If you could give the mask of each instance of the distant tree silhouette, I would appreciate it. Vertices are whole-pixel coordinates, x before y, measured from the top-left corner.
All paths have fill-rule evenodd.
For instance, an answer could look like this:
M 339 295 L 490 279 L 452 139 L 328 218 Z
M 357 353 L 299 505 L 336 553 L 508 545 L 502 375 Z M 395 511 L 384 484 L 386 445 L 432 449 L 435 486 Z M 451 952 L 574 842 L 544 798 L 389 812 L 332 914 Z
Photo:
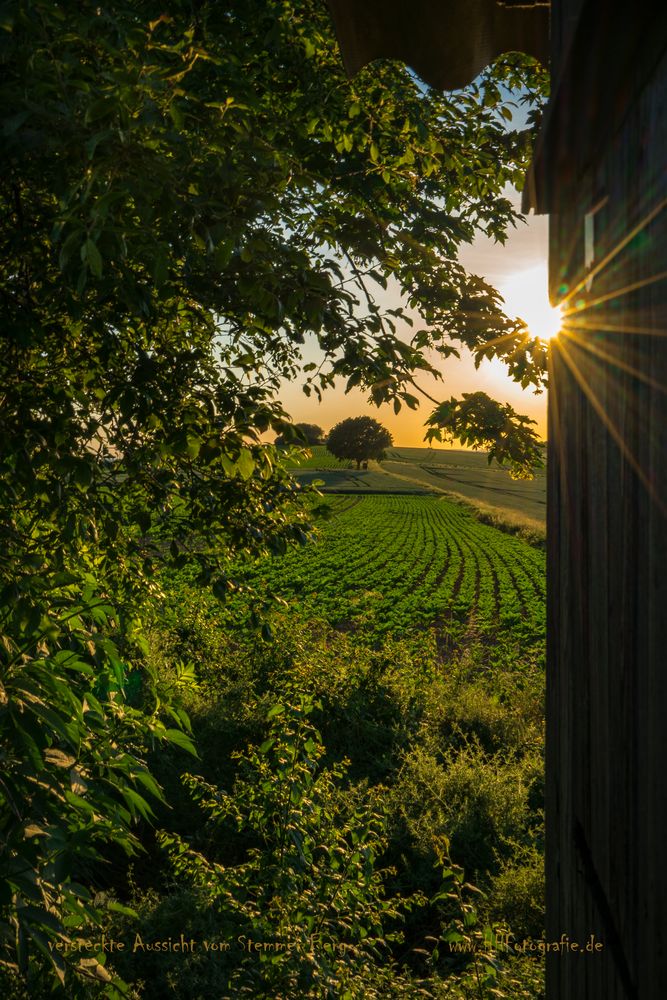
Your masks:
M 293 441 L 298 442 L 301 437 L 305 438 L 307 445 L 316 445 L 324 443 L 325 434 L 322 428 L 314 424 L 301 422 L 294 424 L 294 430 L 300 432 L 300 437 L 290 438 L 289 441 L 284 433 L 278 436 L 275 440 L 276 445 L 284 445 Z
M 370 459 L 378 459 L 382 457 L 385 449 L 394 442 L 389 431 L 373 418 L 366 416 L 348 418 L 337 424 L 330 432 L 326 443 L 328 451 L 338 459 L 353 459 L 357 464 L 359 470 L 362 462 L 366 462 Z

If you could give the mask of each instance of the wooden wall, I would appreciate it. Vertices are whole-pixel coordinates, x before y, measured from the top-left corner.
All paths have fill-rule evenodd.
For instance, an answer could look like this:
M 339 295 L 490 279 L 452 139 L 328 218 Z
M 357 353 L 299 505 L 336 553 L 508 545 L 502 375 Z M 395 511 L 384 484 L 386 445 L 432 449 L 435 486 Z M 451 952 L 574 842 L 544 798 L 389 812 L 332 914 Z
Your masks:
M 566 329 L 550 352 L 548 529 L 549 545 L 547 724 L 547 942 L 567 936 L 583 944 L 593 935 L 604 947 L 596 952 L 551 952 L 546 960 L 548 1000 L 661 1000 L 667 995 L 667 55 L 656 33 L 609 27 L 604 31 L 616 31 L 616 46 L 644 37 L 613 90 L 605 91 L 605 47 L 591 40 L 589 64 L 580 72 L 577 88 L 562 91 L 552 124 L 551 148 L 561 168 L 550 178 L 550 280 L 553 299 L 565 299 Z M 608 114 L 607 136 L 586 148 L 585 134 L 604 135 L 599 116 Z M 588 250 L 593 256 L 589 284 L 584 284 Z M 585 215 L 597 208 L 588 224 L 587 248 Z

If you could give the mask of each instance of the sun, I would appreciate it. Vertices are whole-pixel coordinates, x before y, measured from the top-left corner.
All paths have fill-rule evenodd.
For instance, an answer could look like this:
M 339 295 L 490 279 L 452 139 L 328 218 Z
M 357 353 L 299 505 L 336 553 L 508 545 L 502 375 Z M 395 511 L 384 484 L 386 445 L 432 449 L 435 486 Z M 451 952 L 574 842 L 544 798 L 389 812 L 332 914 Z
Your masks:
M 560 307 L 551 306 L 548 298 L 547 269 L 546 263 L 512 275 L 497 284 L 505 302 L 505 311 L 508 315 L 519 317 L 525 321 L 531 334 L 545 342 L 554 339 L 560 331 L 562 324 L 562 316 Z

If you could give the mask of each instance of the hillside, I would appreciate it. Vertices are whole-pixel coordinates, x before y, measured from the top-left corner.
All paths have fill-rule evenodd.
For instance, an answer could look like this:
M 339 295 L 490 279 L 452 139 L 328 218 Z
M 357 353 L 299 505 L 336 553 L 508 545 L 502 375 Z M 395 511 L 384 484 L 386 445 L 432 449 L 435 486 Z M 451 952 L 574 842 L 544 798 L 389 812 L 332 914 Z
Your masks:
M 507 471 L 495 464 L 489 465 L 486 454 L 481 452 L 424 448 L 390 448 L 381 462 L 370 462 L 367 470 L 357 471 L 352 462 L 340 462 L 328 453 L 325 446 L 312 446 L 310 456 L 294 464 L 294 473 L 304 485 L 320 480 L 323 493 L 455 494 L 469 501 L 515 515 L 543 525 L 546 518 L 546 470 L 538 470 L 533 480 L 512 480 Z

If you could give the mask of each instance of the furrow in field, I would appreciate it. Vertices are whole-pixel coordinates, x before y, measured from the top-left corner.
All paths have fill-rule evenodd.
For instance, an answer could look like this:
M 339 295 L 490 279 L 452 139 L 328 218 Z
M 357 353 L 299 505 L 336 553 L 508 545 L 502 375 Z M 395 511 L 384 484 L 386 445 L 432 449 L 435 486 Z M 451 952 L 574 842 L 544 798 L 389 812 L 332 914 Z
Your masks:
M 524 564 L 516 559 L 516 551 L 506 543 L 497 546 L 496 550 L 499 558 L 505 566 L 508 574 L 512 580 L 516 589 L 521 596 L 524 608 L 532 606 L 536 600 L 540 602 L 543 601 L 543 592 L 531 574 L 527 572 Z
M 479 607 L 487 587 L 486 580 L 488 575 L 483 564 L 488 562 L 488 558 L 483 550 L 479 550 L 476 541 L 474 530 L 470 530 L 470 521 L 465 515 L 456 517 L 455 509 L 449 509 L 440 504 L 440 520 L 446 524 L 448 531 L 456 535 L 462 543 L 460 547 L 464 568 L 464 574 L 458 581 L 455 597 L 458 597 L 461 590 L 466 588 L 466 572 L 468 580 L 468 594 L 470 587 L 470 581 L 474 579 L 474 591 L 471 597 L 471 603 L 473 607 Z M 468 563 L 468 568 L 464 566 Z
M 519 601 L 522 606 L 532 603 L 533 599 L 540 596 L 539 591 L 535 591 L 532 586 L 527 587 L 522 580 L 522 574 L 513 572 L 507 561 L 505 551 L 509 543 L 514 543 L 513 547 L 517 546 L 515 540 L 476 522 L 469 516 L 460 521 L 459 533 L 479 552 L 487 567 L 490 575 L 493 579 L 494 603 L 497 609 L 502 601 Z M 499 561 L 505 566 L 505 572 L 500 572 L 510 586 L 502 590 L 496 566 Z M 533 583 L 532 577 L 529 577 L 530 583 Z
M 401 578 L 401 590 L 396 599 L 395 617 L 403 617 L 410 611 L 414 620 L 422 622 L 437 611 L 437 607 L 433 604 L 434 583 L 439 577 L 438 569 L 443 563 L 448 564 L 450 548 L 447 536 L 442 536 L 435 528 L 431 518 L 429 508 L 422 508 L 423 517 L 414 518 L 418 529 L 414 545 L 412 549 L 408 540 L 406 543 L 406 558 L 409 551 L 410 556 Z

